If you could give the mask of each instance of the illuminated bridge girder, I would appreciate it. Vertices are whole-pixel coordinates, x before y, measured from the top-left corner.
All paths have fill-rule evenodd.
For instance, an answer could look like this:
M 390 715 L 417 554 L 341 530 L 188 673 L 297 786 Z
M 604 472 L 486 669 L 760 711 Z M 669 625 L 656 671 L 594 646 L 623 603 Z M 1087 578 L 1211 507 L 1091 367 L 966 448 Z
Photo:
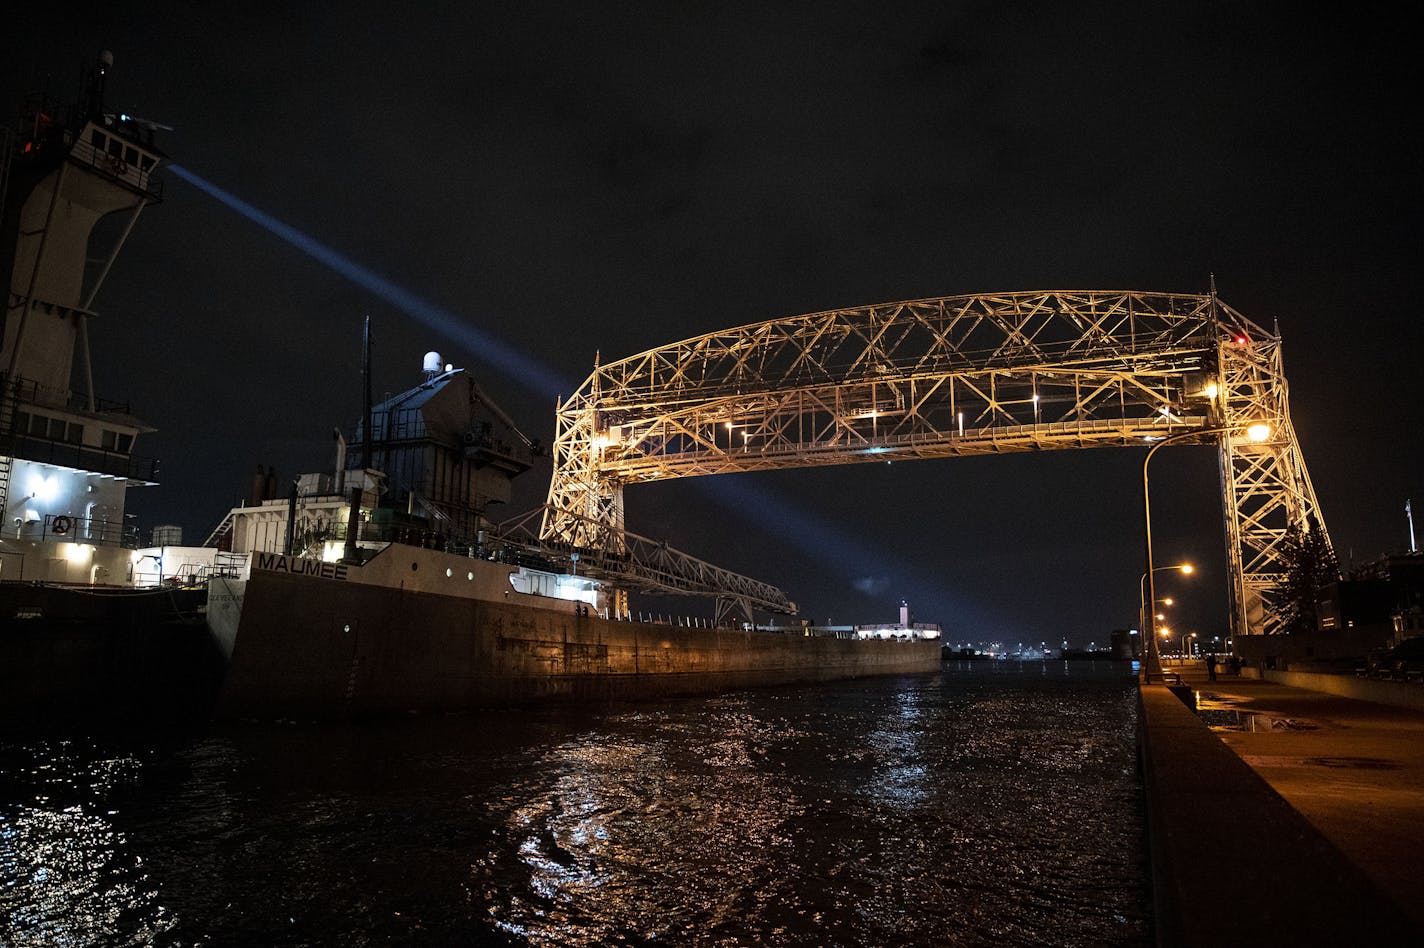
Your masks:
M 660 594 L 709 596 L 718 599 L 715 621 L 720 625 L 739 611 L 746 620 L 753 620 L 753 607 L 784 614 L 795 614 L 798 608 L 775 586 L 714 566 L 661 542 L 600 524 L 585 524 L 601 537 L 601 543 L 573 545 L 554 538 L 537 538 L 530 522 L 544 514 L 537 509 L 500 524 L 495 531 L 501 542 L 523 546 L 545 557 L 558 558 L 560 566 L 583 575 L 617 584 L 620 588 Z
M 1144 446 L 1165 436 L 1266 421 L 1273 437 L 1260 445 L 1229 435 L 1217 437 L 1236 633 L 1276 631 L 1261 598 L 1282 581 L 1281 541 L 1289 527 L 1313 516 L 1324 527 L 1289 418 L 1279 340 L 1212 296 L 1129 291 L 1030 291 L 891 303 L 791 317 L 710 333 L 597 367 L 581 389 L 559 406 L 551 487 L 541 535 L 580 546 L 615 544 L 623 523 L 624 486 L 674 477 L 835 464 L 1107 446 Z

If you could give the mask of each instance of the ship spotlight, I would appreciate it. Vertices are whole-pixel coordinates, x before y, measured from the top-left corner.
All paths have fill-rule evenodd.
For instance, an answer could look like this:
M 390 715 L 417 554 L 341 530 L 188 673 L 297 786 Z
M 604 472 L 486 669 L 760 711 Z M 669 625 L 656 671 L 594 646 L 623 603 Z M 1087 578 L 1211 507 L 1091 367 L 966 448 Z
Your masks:
M 1270 438 L 1271 434 L 1271 426 L 1265 423 L 1257 423 L 1249 426 L 1247 430 L 1247 434 L 1250 440 L 1257 442 L 1261 442 Z
M 75 543 L 67 544 L 64 551 L 65 558 L 70 562 L 75 563 L 83 563 L 88 561 L 93 551 L 93 547 L 87 545 Z

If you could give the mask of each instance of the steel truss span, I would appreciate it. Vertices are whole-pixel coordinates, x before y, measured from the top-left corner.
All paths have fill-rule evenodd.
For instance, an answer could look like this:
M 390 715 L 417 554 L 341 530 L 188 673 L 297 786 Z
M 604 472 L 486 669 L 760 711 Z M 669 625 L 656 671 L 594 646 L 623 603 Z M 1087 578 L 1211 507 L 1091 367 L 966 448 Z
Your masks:
M 603 545 L 574 545 L 561 539 L 536 537 L 531 520 L 548 518 L 547 508 L 539 508 L 497 525 L 496 532 L 501 541 L 523 546 L 540 555 L 558 557 L 560 566 L 589 577 L 614 581 L 622 588 L 661 594 L 708 596 L 717 598 L 716 624 L 739 613 L 749 621 L 754 620 L 753 608 L 791 615 L 798 609 L 779 588 L 714 566 L 658 541 L 621 530 L 584 530 L 585 535 L 601 535 Z M 626 602 L 613 609 L 618 618 L 628 618 Z
M 553 473 L 541 534 L 544 540 L 602 549 L 617 545 L 624 521 L 623 491 L 630 484 L 677 477 L 819 465 L 1108 446 L 1144 448 L 1165 437 L 1202 430 L 1202 443 L 1217 442 L 1235 634 L 1277 632 L 1277 621 L 1262 597 L 1285 579 L 1282 542 L 1289 528 L 1312 518 L 1325 528 L 1291 422 L 1278 333 L 1265 331 L 1215 296 L 1120 291 L 1021 291 L 880 304 L 765 321 L 684 340 L 596 368 L 558 410 Z M 1260 443 L 1246 438 L 1247 426 L 1269 424 L 1270 436 Z

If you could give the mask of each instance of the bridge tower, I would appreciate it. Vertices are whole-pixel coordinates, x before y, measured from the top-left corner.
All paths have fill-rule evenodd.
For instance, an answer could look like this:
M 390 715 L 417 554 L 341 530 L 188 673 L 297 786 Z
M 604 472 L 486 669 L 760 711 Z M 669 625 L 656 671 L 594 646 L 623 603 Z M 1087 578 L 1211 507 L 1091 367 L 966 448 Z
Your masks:
M 0 565 L 4 579 L 117 580 L 127 571 L 124 555 L 108 557 L 109 547 L 132 545 L 123 525 L 124 492 L 130 486 L 152 484 L 156 465 L 133 455 L 137 436 L 152 429 L 130 414 L 126 405 L 98 398 L 94 393 L 88 331 L 94 299 L 142 211 L 162 197 L 155 175 L 164 157 L 153 143 L 156 124 L 106 110 L 104 93 L 112 58 L 106 51 L 90 71 L 80 102 L 60 109 L 38 96 L 27 101 L 17 127 L 6 134 L 0 156 L 0 275 L 6 286 L 0 321 L 0 536 L 12 542 Z M 95 225 L 110 214 L 124 214 L 117 235 L 101 242 Z M 67 546 L 60 557 L 46 543 L 94 544 L 88 553 Z M 78 371 L 84 386 L 77 392 L 72 381 Z M 83 560 L 83 569 L 64 569 Z
M 1289 566 L 1281 552 L 1289 530 L 1317 524 L 1329 543 L 1324 521 L 1292 423 L 1279 332 L 1256 331 L 1238 321 L 1222 330 L 1221 308 L 1213 290 L 1212 300 L 1217 352 L 1215 361 L 1221 390 L 1218 424 L 1241 430 L 1252 424 L 1266 423 L 1271 435 L 1261 442 L 1221 435 L 1218 456 L 1225 528 L 1227 573 L 1231 584 L 1232 630 L 1237 635 L 1278 633 L 1280 621 L 1268 604 L 1270 595 L 1284 583 Z

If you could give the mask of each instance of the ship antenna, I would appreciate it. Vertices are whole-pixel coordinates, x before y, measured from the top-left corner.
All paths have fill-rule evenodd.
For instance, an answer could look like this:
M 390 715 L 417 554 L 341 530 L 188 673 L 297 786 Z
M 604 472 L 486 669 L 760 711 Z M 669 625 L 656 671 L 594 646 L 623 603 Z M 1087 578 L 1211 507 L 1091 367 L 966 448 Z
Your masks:
M 363 414 L 366 433 L 362 446 L 362 466 L 364 471 L 372 465 L 372 442 L 373 434 L 371 370 L 371 344 L 370 319 L 368 314 L 364 319 L 362 376 L 363 386 Z
M 343 556 L 345 563 L 358 565 L 362 562 L 357 544 L 357 536 L 359 528 L 359 511 L 365 477 L 371 461 L 372 421 L 370 366 L 370 320 L 368 314 L 364 320 L 362 373 L 363 381 L 363 414 L 362 465 L 355 482 L 349 489 L 349 499 L 350 507 L 347 525 L 347 533 Z
M 113 64 L 114 58 L 112 52 L 108 50 L 103 50 L 99 54 L 92 77 L 90 92 L 90 117 L 102 119 L 104 103 L 104 97 L 108 70 Z

